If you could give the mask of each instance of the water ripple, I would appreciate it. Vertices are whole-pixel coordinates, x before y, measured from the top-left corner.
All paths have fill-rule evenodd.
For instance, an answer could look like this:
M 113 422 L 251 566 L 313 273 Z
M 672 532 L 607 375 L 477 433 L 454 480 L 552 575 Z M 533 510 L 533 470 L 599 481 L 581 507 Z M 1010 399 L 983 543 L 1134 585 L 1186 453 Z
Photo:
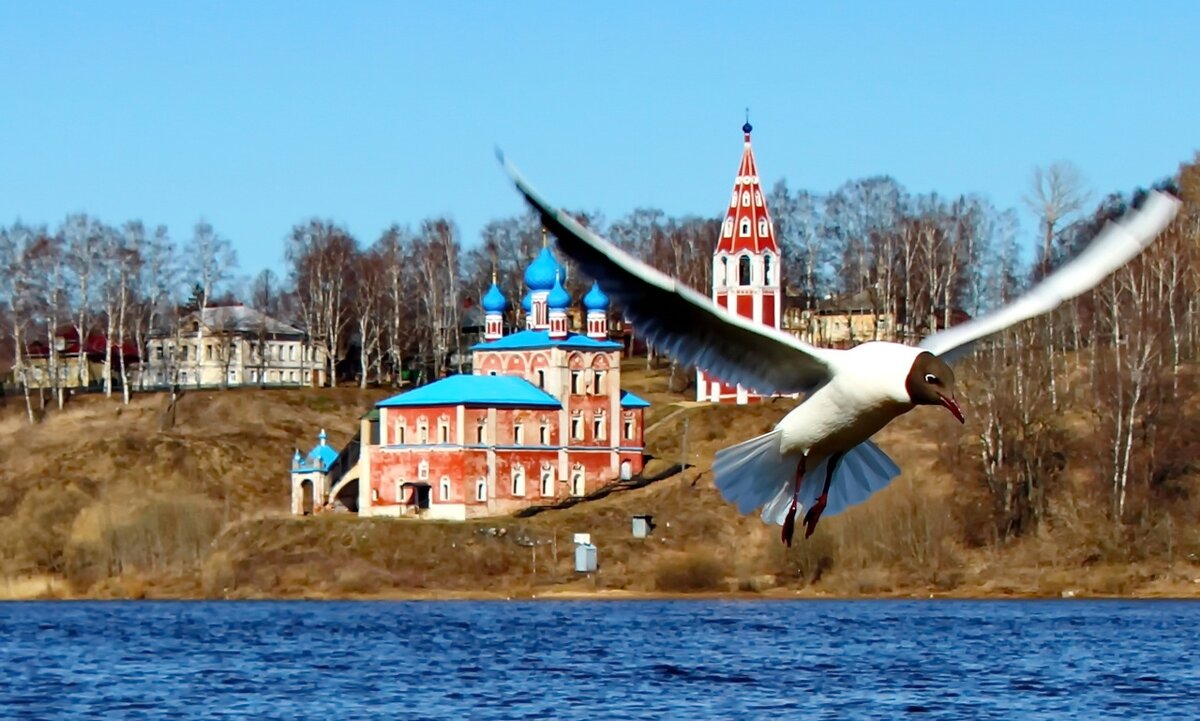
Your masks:
M 1043 719 L 1126 716 L 1162 719 L 1190 718 L 1200 687 L 1191 633 L 1200 622 L 1200 604 L 1181 602 L 647 602 L 529 602 L 358 603 L 316 602 L 176 603 L 0 603 L 1 718 L 74 719 L 408 718 L 419 719 L 772 719 L 810 716 L 865 719 Z

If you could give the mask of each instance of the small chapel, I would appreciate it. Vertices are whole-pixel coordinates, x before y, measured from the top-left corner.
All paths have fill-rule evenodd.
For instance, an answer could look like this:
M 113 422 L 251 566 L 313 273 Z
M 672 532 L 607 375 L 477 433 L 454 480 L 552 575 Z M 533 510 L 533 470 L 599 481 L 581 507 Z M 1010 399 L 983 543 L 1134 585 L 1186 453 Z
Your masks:
M 764 195 L 751 142 L 752 127 L 748 120 L 742 127 L 744 138 L 742 155 L 714 254 L 711 296 L 715 303 L 730 313 L 776 329 L 780 329 L 782 296 L 781 283 L 781 255 Z M 763 397 L 740 385 L 730 385 L 697 370 L 697 402 L 748 404 L 762 401 Z
M 380 401 L 362 420 L 358 439 L 339 454 L 328 446 L 323 431 L 317 446 L 306 456 L 294 455 L 292 467 L 292 510 L 300 515 L 340 506 L 364 516 L 403 516 L 455 520 L 511 513 L 525 506 L 586 495 L 609 483 L 641 473 L 644 461 L 644 400 L 620 388 L 622 344 L 609 339 L 607 297 L 595 283 L 582 299 L 585 333 L 569 329 L 570 295 L 562 285 L 566 272 L 544 241 L 543 248 L 523 274 L 527 291 L 521 303 L 526 328 L 506 335 L 504 318 L 510 304 L 495 280 L 480 302 L 484 313 L 484 340 L 471 348 L 473 374 L 451 376 Z

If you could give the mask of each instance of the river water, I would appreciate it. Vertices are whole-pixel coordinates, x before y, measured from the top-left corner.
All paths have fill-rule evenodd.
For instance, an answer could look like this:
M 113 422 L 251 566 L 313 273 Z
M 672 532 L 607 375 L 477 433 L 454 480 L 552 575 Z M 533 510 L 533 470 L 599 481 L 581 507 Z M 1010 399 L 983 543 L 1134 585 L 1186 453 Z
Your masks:
M 379 719 L 1089 719 L 1200 719 L 1200 603 L 1137 601 L 696 601 L 374 602 L 45 602 L 0 604 L 0 719 Z

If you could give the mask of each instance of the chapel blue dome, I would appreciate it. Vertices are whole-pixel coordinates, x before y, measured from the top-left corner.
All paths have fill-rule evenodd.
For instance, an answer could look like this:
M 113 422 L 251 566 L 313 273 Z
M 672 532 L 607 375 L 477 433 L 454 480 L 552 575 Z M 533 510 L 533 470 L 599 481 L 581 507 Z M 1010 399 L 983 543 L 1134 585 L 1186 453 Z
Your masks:
M 506 297 L 494 281 L 490 288 L 481 300 L 481 304 L 485 312 L 490 313 L 502 313 L 507 310 L 508 304 Z
M 547 305 L 549 309 L 556 310 L 563 310 L 567 309 L 571 302 L 571 297 L 563 287 L 557 275 L 553 282 L 553 287 L 550 291 L 547 297 Z
M 532 291 L 526 293 L 521 302 L 522 310 L 527 314 L 532 313 Z
M 608 311 L 609 299 L 606 294 L 602 291 L 598 284 L 594 282 L 592 287 L 585 295 L 583 299 L 583 303 L 586 309 L 590 311 Z
M 565 270 L 556 260 L 548 247 L 543 247 L 536 259 L 529 265 L 524 274 L 524 280 L 529 289 L 533 291 L 550 290 L 559 276 L 565 277 Z

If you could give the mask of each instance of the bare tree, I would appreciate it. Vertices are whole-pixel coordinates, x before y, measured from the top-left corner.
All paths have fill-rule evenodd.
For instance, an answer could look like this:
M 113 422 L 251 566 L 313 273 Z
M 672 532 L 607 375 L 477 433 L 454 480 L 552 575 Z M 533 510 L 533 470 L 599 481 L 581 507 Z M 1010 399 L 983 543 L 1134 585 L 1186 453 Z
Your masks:
M 76 279 L 78 294 L 75 300 L 77 311 L 75 327 L 79 342 L 77 364 L 79 385 L 86 387 L 89 381 L 86 354 L 87 338 L 91 330 L 88 320 L 95 293 L 95 270 L 97 266 L 104 235 L 106 229 L 100 222 L 84 214 L 74 214 L 67 217 L 60 231 L 64 237 L 69 265 Z
M 11 232 L 0 227 L 0 299 L 7 300 L 12 327 L 12 335 L 14 346 L 14 376 L 22 387 L 29 423 L 34 424 L 35 418 L 29 388 L 29 370 L 24 361 L 26 353 L 25 328 L 29 322 L 33 304 L 31 296 L 32 284 L 28 252 L 33 233 L 18 225 Z
M 314 219 L 305 224 L 294 226 L 285 255 L 291 265 L 298 298 L 304 314 L 307 331 L 323 344 L 327 356 L 329 386 L 336 386 L 336 363 L 342 358 L 344 332 L 350 320 L 350 305 L 348 294 L 355 259 L 359 251 L 356 240 L 344 229 L 331 223 Z
M 361 374 L 359 382 L 361 388 L 367 388 L 369 372 L 374 368 L 378 379 L 378 366 L 383 322 L 380 314 L 386 299 L 384 286 L 386 279 L 385 266 L 372 250 L 357 257 L 354 277 L 353 310 L 356 317 L 359 340 Z
M 228 240 L 217 234 L 209 223 L 202 219 L 194 227 L 193 235 L 185 250 L 185 270 L 190 280 L 200 287 L 199 305 L 197 316 L 198 320 L 194 330 L 196 342 L 195 354 L 196 386 L 202 383 L 202 364 L 204 356 L 202 349 L 205 317 L 207 308 L 224 283 L 228 281 L 237 265 L 236 254 Z

